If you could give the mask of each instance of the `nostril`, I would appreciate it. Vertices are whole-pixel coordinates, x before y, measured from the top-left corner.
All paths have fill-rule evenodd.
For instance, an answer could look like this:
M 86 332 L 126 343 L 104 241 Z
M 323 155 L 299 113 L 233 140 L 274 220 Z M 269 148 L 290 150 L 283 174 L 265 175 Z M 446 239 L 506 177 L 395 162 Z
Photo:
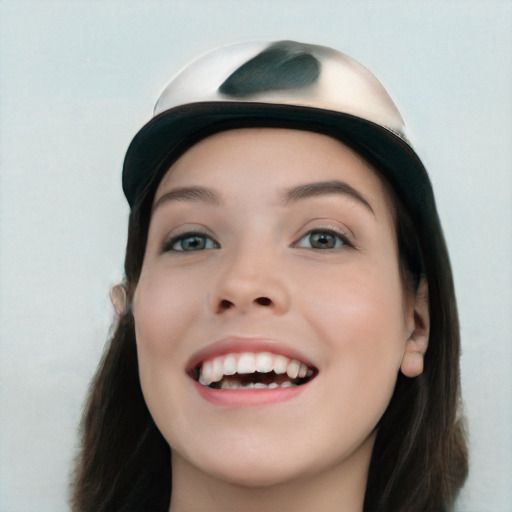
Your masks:
M 219 310 L 226 310 L 230 309 L 233 305 L 233 303 L 228 300 L 222 300 L 219 305 Z
M 269 298 L 265 297 L 260 297 L 256 299 L 255 298 L 255 302 L 260 305 L 265 306 L 269 306 L 273 303 L 272 302 Z
M 226 299 L 219 300 L 217 312 L 220 313 L 230 310 L 239 306 L 238 302 L 233 302 Z M 253 305 L 257 305 L 265 307 L 269 307 L 273 306 L 273 302 L 270 298 L 266 297 L 259 297 L 254 299 L 252 303 Z M 241 305 L 243 309 L 243 304 L 239 304 Z

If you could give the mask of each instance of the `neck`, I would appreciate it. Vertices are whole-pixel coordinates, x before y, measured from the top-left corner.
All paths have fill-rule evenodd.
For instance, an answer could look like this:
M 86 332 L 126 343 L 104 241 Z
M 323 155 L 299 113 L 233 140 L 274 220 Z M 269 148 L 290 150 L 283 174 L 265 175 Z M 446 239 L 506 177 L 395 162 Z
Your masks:
M 246 512 L 274 512 L 278 510 L 292 510 L 296 512 L 305 512 L 315 510 L 326 512 L 362 512 L 369 466 L 374 440 L 374 434 L 348 458 L 338 464 L 320 471 L 298 476 L 293 479 L 262 487 L 251 487 L 224 480 L 203 472 L 178 455 L 173 453 L 172 458 L 173 479 L 171 501 L 169 512 L 238 512 L 242 509 Z

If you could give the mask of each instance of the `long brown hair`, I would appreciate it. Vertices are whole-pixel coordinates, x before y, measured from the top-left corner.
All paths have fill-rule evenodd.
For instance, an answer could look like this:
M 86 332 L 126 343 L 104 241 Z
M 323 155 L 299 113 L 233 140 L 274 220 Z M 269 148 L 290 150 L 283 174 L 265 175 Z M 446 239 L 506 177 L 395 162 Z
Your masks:
M 459 360 L 460 351 L 459 328 L 452 274 L 444 238 L 437 214 L 426 223 L 413 218 L 389 185 L 395 209 L 396 229 L 402 278 L 409 288 L 417 288 L 421 277 L 425 276 L 428 282 L 431 326 L 428 351 L 425 356 L 424 373 L 412 380 L 399 374 L 392 399 L 379 425 L 370 467 L 364 506 L 365 512 L 438 512 L 451 510 L 468 471 L 466 442 L 461 414 Z M 156 427 L 146 406 L 139 381 L 133 316 L 129 313 L 117 321 L 114 334 L 92 382 L 82 423 L 82 446 L 77 458 L 71 502 L 73 511 L 92 512 L 129 512 L 152 511 L 167 512 L 171 496 L 170 448 Z M 125 273 L 129 294 L 133 294 L 141 272 L 151 212 L 153 193 L 149 191 L 139 205 L 135 205 L 130 216 L 125 263 Z

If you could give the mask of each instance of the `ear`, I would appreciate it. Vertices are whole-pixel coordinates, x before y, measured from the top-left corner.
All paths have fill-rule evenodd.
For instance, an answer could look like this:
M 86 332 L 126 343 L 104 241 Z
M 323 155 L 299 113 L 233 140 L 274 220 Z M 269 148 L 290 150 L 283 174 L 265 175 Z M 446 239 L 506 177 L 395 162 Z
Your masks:
M 118 316 L 121 317 L 127 315 L 130 310 L 130 303 L 127 285 L 123 283 L 118 283 L 111 288 L 110 292 L 110 296 L 112 304 Z
M 428 293 L 428 285 L 426 279 L 422 278 L 415 295 L 412 299 L 412 307 L 410 307 L 409 320 L 408 318 L 410 334 L 406 342 L 404 353 L 400 368 L 402 373 L 407 377 L 413 378 L 418 376 L 423 372 L 424 358 L 428 345 L 430 326 L 429 304 Z

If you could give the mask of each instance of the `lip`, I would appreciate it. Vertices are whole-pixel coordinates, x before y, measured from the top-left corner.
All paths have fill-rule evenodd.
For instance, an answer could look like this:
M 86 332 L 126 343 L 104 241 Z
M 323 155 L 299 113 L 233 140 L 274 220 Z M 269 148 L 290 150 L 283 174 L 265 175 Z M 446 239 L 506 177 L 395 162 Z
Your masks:
M 307 365 L 317 371 L 316 367 L 305 355 L 293 348 L 283 345 L 275 340 L 259 338 L 246 338 L 230 336 L 219 340 L 205 347 L 194 354 L 189 360 L 186 365 L 186 372 L 190 373 L 201 363 L 206 360 L 231 353 L 255 352 L 269 352 L 278 355 L 282 355 L 290 359 L 295 359 Z
M 202 385 L 192 377 L 194 371 L 203 361 L 231 353 L 255 352 L 268 352 L 286 357 L 304 363 L 318 374 L 318 369 L 303 353 L 274 340 L 261 338 L 246 338 L 231 336 L 219 340 L 201 349 L 190 358 L 186 365 L 186 372 L 193 382 L 196 390 L 202 398 L 215 405 L 232 406 L 248 406 L 267 405 L 287 401 L 298 396 L 308 389 L 315 378 L 304 384 L 285 388 L 261 389 L 240 389 L 236 390 L 226 389 L 215 389 Z
M 311 381 L 305 384 L 286 388 L 264 389 L 243 389 L 239 390 L 215 389 L 202 385 L 195 381 L 193 381 L 196 390 L 202 398 L 215 405 L 246 407 L 262 405 L 268 405 L 287 401 L 295 398 L 308 389 L 311 384 Z

